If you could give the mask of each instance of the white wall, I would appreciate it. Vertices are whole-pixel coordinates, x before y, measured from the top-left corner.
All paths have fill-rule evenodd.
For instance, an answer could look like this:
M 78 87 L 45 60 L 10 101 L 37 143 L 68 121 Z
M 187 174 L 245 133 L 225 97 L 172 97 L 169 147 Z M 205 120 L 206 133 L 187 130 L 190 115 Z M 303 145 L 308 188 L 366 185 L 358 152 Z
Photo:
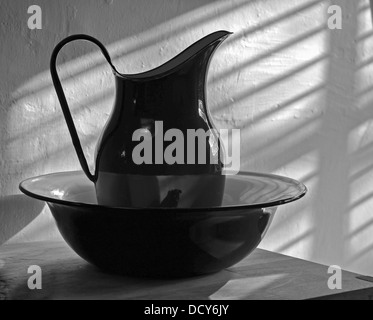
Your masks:
M 304 200 L 280 208 L 262 247 L 326 264 L 336 264 L 357 272 L 373 275 L 373 128 L 372 124 L 373 74 L 373 32 L 368 0 L 344 0 L 326 1 L 304 0 L 259 0 L 245 1 L 173 0 L 138 1 L 120 0 L 56 0 L 52 1 L 0 0 L 0 181 L 0 243 L 53 239 L 60 238 L 49 213 L 43 204 L 19 195 L 18 184 L 22 179 L 41 174 L 79 168 L 51 81 L 48 68 L 51 51 L 58 41 L 71 34 L 86 33 L 96 37 L 107 46 L 119 70 L 128 73 L 148 70 L 168 60 L 195 41 L 213 31 L 224 29 L 236 32 L 217 52 L 211 65 L 208 89 L 208 102 L 218 127 L 242 129 L 242 163 L 245 170 L 277 173 L 299 179 L 311 190 Z M 113 99 L 113 80 L 109 68 L 95 47 L 84 43 L 77 43 L 66 48 L 59 58 L 66 90 L 86 152 L 91 162 L 97 137 L 110 111 Z M 343 29 L 330 31 L 327 27 L 327 7 L 332 4 L 341 5 L 343 12 Z M 27 7 L 37 3 L 43 10 L 43 29 L 31 31 L 27 27 Z

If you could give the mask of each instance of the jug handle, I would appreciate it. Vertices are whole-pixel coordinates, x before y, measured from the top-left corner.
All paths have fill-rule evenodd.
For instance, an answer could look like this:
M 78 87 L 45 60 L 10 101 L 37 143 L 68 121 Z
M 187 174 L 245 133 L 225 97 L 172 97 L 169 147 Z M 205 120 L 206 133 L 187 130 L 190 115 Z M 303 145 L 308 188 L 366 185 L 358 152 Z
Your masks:
M 53 51 L 51 58 L 50 65 L 50 69 L 53 82 L 56 91 L 63 113 L 70 135 L 81 166 L 88 179 L 92 181 L 92 182 L 96 182 L 96 175 L 92 175 L 89 169 L 88 164 L 83 151 L 80 140 L 78 136 L 64 92 L 57 72 L 56 65 L 57 57 L 61 49 L 67 44 L 73 41 L 78 40 L 86 40 L 92 42 L 98 46 L 112 69 L 114 74 L 118 73 L 111 61 L 110 55 L 106 49 L 103 44 L 96 39 L 90 36 L 86 35 L 73 35 L 63 40 L 57 45 Z

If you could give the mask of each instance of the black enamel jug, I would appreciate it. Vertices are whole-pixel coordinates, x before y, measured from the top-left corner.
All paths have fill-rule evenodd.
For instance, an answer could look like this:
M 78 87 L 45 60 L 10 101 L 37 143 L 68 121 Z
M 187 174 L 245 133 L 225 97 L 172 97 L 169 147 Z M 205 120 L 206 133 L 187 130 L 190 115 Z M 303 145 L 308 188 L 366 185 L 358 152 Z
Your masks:
M 57 45 L 53 52 L 51 60 L 51 73 L 53 81 L 72 140 L 82 168 L 89 179 L 95 184 L 98 204 L 115 207 L 211 207 L 221 205 L 225 181 L 223 173 L 224 161 L 223 145 L 210 119 L 209 111 L 206 105 L 206 80 L 210 59 L 217 48 L 231 33 L 224 31 L 218 31 L 203 38 L 163 65 L 147 72 L 131 75 L 119 73 L 112 63 L 108 51 L 98 40 L 86 35 L 76 35 L 68 37 Z M 90 172 L 56 69 L 56 62 L 59 51 L 68 43 L 75 40 L 86 40 L 98 45 L 112 69 L 115 77 L 116 91 L 115 104 L 109 119 L 101 135 L 96 149 L 94 174 Z

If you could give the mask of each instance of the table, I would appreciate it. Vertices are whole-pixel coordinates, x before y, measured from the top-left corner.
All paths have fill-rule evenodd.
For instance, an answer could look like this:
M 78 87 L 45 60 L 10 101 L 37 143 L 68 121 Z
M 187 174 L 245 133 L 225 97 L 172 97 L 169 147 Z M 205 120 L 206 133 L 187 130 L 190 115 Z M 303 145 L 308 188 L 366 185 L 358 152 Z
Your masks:
M 268 299 L 373 299 L 373 283 L 371 277 L 364 280 L 358 279 L 359 275 L 342 270 L 342 290 L 330 290 L 326 284 L 331 274 L 327 273 L 329 267 L 318 264 L 259 249 L 239 263 L 232 267 L 215 274 L 190 278 L 169 280 L 155 279 L 140 279 L 107 274 L 97 269 L 80 258 L 63 242 L 38 242 L 25 244 L 3 245 L 0 249 L 0 300 L 17 299 L 149 299 L 215 300 L 226 299 L 235 300 Z M 42 273 L 42 290 L 30 290 L 27 284 L 29 277 L 33 275 L 27 273 L 28 268 L 33 265 L 40 266 Z

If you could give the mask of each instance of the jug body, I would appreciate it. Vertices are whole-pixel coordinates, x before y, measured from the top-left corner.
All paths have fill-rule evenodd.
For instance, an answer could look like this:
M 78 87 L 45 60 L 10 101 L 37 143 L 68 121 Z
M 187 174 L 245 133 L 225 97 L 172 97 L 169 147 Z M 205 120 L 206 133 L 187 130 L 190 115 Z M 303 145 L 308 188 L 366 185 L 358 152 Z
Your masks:
M 209 63 L 214 52 L 219 45 L 230 33 L 222 31 L 206 37 L 190 47 L 169 62 L 153 70 L 138 75 L 122 75 L 114 69 L 116 94 L 113 110 L 96 146 L 96 161 L 95 172 L 90 178 L 95 184 L 98 203 L 102 205 L 118 207 L 208 207 L 221 205 L 224 191 L 225 177 L 222 173 L 224 152 L 218 133 L 212 124 L 206 102 L 206 81 Z
M 161 78 L 136 80 L 116 77 L 116 96 L 114 109 L 96 149 L 96 165 L 97 175 L 96 190 L 99 204 L 130 207 L 149 206 L 166 206 L 176 202 L 179 207 L 219 206 L 223 195 L 225 178 L 222 174 L 223 169 L 221 144 L 218 135 L 210 121 L 205 102 L 204 79 L 205 75 L 198 70 L 199 65 L 191 61 L 189 68 L 183 68 Z

